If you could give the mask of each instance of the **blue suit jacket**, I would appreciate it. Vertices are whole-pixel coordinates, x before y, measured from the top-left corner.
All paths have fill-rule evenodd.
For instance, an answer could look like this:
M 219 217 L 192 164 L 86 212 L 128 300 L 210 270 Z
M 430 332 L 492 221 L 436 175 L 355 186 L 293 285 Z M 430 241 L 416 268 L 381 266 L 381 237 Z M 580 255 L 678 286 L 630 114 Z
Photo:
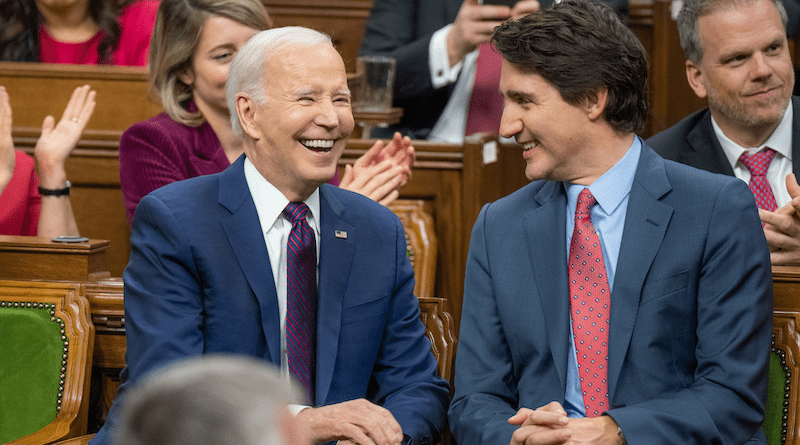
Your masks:
M 618 422 L 629 444 L 740 444 L 753 437 L 754 443 L 765 443 L 761 425 L 766 397 L 768 359 L 771 337 L 772 284 L 768 251 L 752 193 L 744 182 L 663 160 L 644 144 L 632 186 L 611 299 L 608 377 L 611 409 L 607 412 Z M 473 230 L 467 265 L 465 290 L 450 423 L 459 444 L 508 444 L 515 428 L 506 421 L 520 407 L 535 409 L 552 401 L 564 403 L 567 368 L 571 348 L 565 225 L 566 196 L 561 182 L 537 181 L 483 208 Z
M 170 184 L 144 197 L 137 208 L 132 229 L 130 261 L 124 273 L 127 350 L 117 401 L 121 400 L 129 387 L 151 370 L 177 358 L 215 352 L 242 354 L 262 358 L 280 366 L 280 325 L 276 289 L 258 215 L 243 172 L 244 155 L 224 172 Z M 415 443 L 431 443 L 439 436 L 449 397 L 448 383 L 436 376 L 436 365 L 413 292 L 414 274 L 406 255 L 406 244 L 401 222 L 390 210 L 362 196 L 325 184 L 320 189 L 320 240 L 316 391 L 317 406 L 364 397 L 387 408 Z M 119 410 L 116 402 L 104 427 L 92 443 L 105 443 Z M 333 235 L 338 230 L 348 233 L 345 239 Z

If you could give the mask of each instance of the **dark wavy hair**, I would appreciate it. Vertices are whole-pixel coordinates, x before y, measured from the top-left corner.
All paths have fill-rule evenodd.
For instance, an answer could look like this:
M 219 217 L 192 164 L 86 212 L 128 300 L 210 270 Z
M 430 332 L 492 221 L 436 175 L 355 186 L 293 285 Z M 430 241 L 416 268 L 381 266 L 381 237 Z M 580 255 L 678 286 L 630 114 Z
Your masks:
M 4 61 L 39 62 L 39 28 L 44 20 L 32 0 L 0 0 L 0 60 Z M 118 46 L 121 32 L 117 19 L 122 9 L 134 0 L 89 0 L 89 13 L 104 35 L 98 46 L 98 64 L 110 64 L 114 61 L 112 57 Z
M 608 5 L 588 0 L 565 0 L 553 6 L 520 19 L 506 22 L 495 30 L 492 43 L 504 59 L 523 72 L 540 75 L 557 89 L 565 102 L 576 106 L 584 99 L 605 88 L 608 92 L 604 120 L 619 133 L 639 132 L 644 128 L 648 115 L 647 54 L 639 40 Z

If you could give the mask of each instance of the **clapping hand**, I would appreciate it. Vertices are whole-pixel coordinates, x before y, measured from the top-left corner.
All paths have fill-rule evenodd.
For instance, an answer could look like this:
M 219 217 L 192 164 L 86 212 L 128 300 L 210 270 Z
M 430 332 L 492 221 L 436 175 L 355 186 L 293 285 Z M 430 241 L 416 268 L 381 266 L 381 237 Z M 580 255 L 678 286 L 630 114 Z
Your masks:
M 43 188 L 63 188 L 66 180 L 64 164 L 80 138 L 94 110 L 96 91 L 91 91 L 88 84 L 75 89 L 61 118 L 56 126 L 54 116 L 47 116 L 44 120 L 42 127 L 42 133 L 35 147 L 34 153 L 38 165 L 41 184 Z

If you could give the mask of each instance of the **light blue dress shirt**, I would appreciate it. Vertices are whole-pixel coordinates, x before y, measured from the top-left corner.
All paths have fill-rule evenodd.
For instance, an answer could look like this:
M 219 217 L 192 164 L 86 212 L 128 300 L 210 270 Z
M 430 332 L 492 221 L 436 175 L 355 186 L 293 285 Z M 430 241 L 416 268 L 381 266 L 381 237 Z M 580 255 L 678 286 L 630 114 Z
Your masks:
M 597 201 L 591 211 L 591 218 L 600 239 L 607 274 L 612 306 L 613 306 L 613 286 L 616 267 L 618 259 L 630 192 L 640 157 L 642 145 L 641 139 L 636 135 L 631 146 L 623 157 L 610 169 L 588 187 Z M 567 370 L 567 381 L 564 407 L 569 417 L 586 417 L 577 366 L 577 357 L 573 342 Z M 564 186 L 567 194 L 566 217 L 566 244 L 568 253 L 574 226 L 574 221 L 577 199 L 582 190 L 587 187 L 583 185 L 564 182 Z M 572 340 L 572 328 L 569 336 Z

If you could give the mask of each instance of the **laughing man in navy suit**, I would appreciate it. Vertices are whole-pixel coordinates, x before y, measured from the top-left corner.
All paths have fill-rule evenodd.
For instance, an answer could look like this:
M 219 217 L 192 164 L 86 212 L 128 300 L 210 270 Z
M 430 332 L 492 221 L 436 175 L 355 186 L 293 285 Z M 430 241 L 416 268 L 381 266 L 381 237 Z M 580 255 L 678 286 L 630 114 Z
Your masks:
M 391 211 L 368 198 L 325 184 L 336 172 L 337 162 L 354 127 L 344 63 L 327 36 L 303 27 L 269 29 L 254 36 L 236 55 L 229 72 L 227 98 L 235 131 L 243 135 L 245 154 L 224 172 L 172 184 L 147 195 L 137 207 L 132 228 L 130 262 L 124 273 L 127 354 L 117 399 L 107 422 L 93 443 L 105 443 L 117 416 L 124 411 L 124 393 L 148 371 L 179 358 L 207 353 L 233 353 L 261 358 L 281 368 L 288 379 L 298 365 L 287 351 L 290 319 L 287 298 L 287 242 L 293 224 L 281 213 L 290 202 L 304 202 L 310 209 L 304 218 L 315 238 L 316 268 L 305 276 L 315 279 L 318 294 L 316 332 L 307 397 L 311 404 L 297 413 L 297 419 L 315 443 L 349 439 L 358 444 L 432 444 L 439 439 L 449 397 L 448 384 L 436 376 L 436 365 L 413 292 L 414 280 L 401 223 Z
M 503 59 L 500 89 L 505 101 L 500 133 L 521 143 L 530 185 L 483 208 L 473 229 L 468 258 L 453 400 L 449 412 L 450 426 L 459 444 L 717 444 L 766 443 L 761 427 L 765 407 L 771 327 L 772 292 L 769 253 L 752 193 L 744 182 L 661 159 L 635 134 L 644 124 L 647 111 L 646 53 L 637 39 L 609 8 L 579 0 L 566 0 L 551 8 L 500 26 L 492 39 Z

